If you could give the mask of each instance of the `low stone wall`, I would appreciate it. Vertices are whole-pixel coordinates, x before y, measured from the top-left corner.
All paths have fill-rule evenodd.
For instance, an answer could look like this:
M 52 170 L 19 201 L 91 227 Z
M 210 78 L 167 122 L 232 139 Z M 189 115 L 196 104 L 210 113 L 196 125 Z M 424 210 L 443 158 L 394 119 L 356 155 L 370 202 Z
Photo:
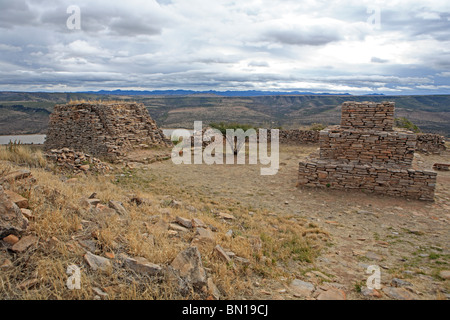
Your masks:
M 356 189 L 368 192 L 393 196 L 398 196 L 429 201 L 433 201 L 437 174 L 433 172 L 401 168 L 397 168 L 364 164 L 359 165 L 333 162 L 318 160 L 308 160 L 308 162 L 299 162 L 299 185 L 314 187 L 321 187 L 335 189 Z
M 341 128 L 347 128 L 368 130 L 372 129 L 386 131 L 392 131 L 394 123 L 394 114 L 395 104 L 392 102 L 375 103 L 371 102 L 353 102 L 344 102 L 341 107 Z
M 307 130 L 280 130 L 279 133 L 279 141 L 280 143 L 289 144 L 299 144 L 318 143 L 319 141 L 319 131 Z
M 416 151 L 425 152 L 427 152 L 439 154 L 444 151 L 446 150 L 445 142 L 445 138 L 442 136 L 437 134 L 425 133 L 419 133 L 418 135 L 417 133 L 417 138 Z
M 352 162 L 382 164 L 393 164 L 401 166 L 408 167 L 412 164 L 416 142 L 416 135 L 412 133 L 403 133 L 383 131 L 367 131 L 353 130 L 331 129 L 325 129 L 320 132 L 320 159 L 341 160 L 346 160 Z

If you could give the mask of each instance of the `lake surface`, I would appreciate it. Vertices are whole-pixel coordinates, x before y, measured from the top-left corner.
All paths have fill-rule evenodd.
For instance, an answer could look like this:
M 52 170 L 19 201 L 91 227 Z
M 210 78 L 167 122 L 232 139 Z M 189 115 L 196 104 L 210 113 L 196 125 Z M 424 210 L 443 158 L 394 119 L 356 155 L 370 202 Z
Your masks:
M 0 145 L 5 145 L 9 143 L 10 141 L 15 142 L 13 141 L 19 142 L 19 140 L 21 144 L 43 144 L 45 140 L 46 135 L 40 134 L 35 134 L 33 135 L 8 135 L 4 136 L 0 135 Z M 162 129 L 164 134 L 168 137 L 170 138 L 172 132 L 177 129 Z M 194 131 L 192 130 L 187 130 L 192 133 Z
M 22 144 L 43 144 L 45 140 L 46 135 L 40 134 L 37 134 L 33 135 L 13 135 L 1 136 L 0 134 L 0 145 L 4 145 L 9 143 L 10 141 L 15 142 L 13 141 L 19 142 Z

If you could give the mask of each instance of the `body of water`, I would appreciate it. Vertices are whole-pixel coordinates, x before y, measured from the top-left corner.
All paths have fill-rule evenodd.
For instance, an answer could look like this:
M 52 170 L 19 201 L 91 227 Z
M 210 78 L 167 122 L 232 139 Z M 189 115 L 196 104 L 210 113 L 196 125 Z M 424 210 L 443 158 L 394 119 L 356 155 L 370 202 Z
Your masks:
M 11 140 L 11 142 L 15 142 L 23 144 L 43 144 L 45 140 L 46 135 L 40 134 L 37 134 L 33 135 L 12 135 L 0 136 L 0 145 L 4 145 L 8 144 Z
M 0 134 L 0 145 L 5 145 L 9 143 L 10 141 L 15 142 L 13 141 L 19 142 L 22 144 L 43 144 L 45 140 L 46 135 L 40 134 L 36 134 L 32 135 L 9 135 L 1 136 Z M 164 134 L 169 138 L 175 129 L 162 129 Z M 189 130 L 187 131 L 193 132 L 193 130 Z

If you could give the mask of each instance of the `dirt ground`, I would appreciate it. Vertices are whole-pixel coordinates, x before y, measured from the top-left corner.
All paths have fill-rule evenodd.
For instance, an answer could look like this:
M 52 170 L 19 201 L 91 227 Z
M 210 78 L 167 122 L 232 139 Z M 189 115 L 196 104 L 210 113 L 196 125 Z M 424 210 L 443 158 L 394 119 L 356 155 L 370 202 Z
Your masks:
M 450 172 L 438 171 L 435 202 L 429 202 L 354 192 L 296 187 L 298 162 L 317 149 L 319 145 L 292 146 L 282 145 L 280 150 L 280 169 L 276 175 L 268 176 L 260 175 L 260 165 L 183 165 L 176 165 L 170 160 L 148 164 L 134 164 L 135 174 L 148 181 L 148 188 L 159 194 L 170 192 L 177 195 L 182 200 L 188 199 L 200 202 L 210 198 L 219 204 L 236 203 L 256 212 L 268 212 L 273 215 L 290 217 L 294 215 L 312 222 L 329 233 L 331 242 L 311 264 L 299 267 L 305 281 L 317 282 L 317 276 L 308 271 L 320 271 L 319 277 L 344 291 L 349 299 L 361 299 L 370 298 L 361 294 L 361 288 L 366 285 L 368 265 L 380 266 L 382 291 L 387 287 L 404 286 L 410 297 L 418 299 L 448 299 L 450 292 L 449 280 L 445 280 L 438 275 L 441 270 L 449 270 L 450 216 Z M 288 284 L 283 279 L 264 282 L 263 278 L 257 285 L 262 286 L 264 294 L 252 298 L 275 299 L 291 299 L 285 292 Z M 440 155 L 416 154 L 414 167 L 431 170 L 434 163 L 450 163 L 450 151 Z M 394 278 L 404 280 L 404 284 L 392 283 Z M 381 299 L 396 298 L 383 293 Z

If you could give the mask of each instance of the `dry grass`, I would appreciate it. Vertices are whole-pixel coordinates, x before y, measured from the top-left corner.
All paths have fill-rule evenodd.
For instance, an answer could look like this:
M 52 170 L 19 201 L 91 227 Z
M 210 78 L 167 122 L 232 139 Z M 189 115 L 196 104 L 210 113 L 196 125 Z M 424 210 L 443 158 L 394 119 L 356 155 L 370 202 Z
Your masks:
M 8 161 L 16 164 L 23 165 L 35 168 L 38 167 L 45 167 L 47 163 L 42 151 L 36 147 L 27 146 L 11 143 L 5 146 L 0 146 L 0 160 Z
M 126 102 L 125 100 L 104 100 L 100 99 L 92 100 L 81 99 L 79 100 L 71 100 L 67 103 L 70 105 L 85 104 L 122 104 Z
M 68 177 L 43 168 L 42 153 L 22 147 L 12 152 L 1 149 L 0 173 L 17 169 L 15 162 L 30 166 L 36 183 L 31 185 L 19 181 L 10 188 L 28 198 L 34 217 L 31 221 L 28 232 L 39 237 L 39 245 L 23 254 L 9 254 L 0 250 L 0 265 L 6 257 L 14 263 L 14 267 L 0 273 L 0 298 L 5 299 L 92 299 L 95 295 L 91 288 L 98 287 L 108 292 L 110 299 L 198 299 L 207 298 L 204 293 L 198 292 L 182 295 L 175 284 L 160 277 L 148 277 L 140 276 L 122 267 L 119 258 L 121 254 L 143 257 L 154 263 L 168 265 L 180 251 L 188 247 L 194 236 L 194 231 L 171 236 L 162 225 L 174 221 L 176 216 L 188 218 L 199 218 L 216 230 L 215 237 L 218 244 L 251 262 L 247 265 L 233 261 L 228 264 L 218 259 L 208 247 L 200 247 L 203 263 L 225 299 L 253 298 L 256 290 L 253 285 L 255 279 L 277 279 L 282 276 L 290 279 L 299 273 L 291 265 L 305 265 L 313 261 L 329 236 L 305 221 L 289 217 L 284 218 L 272 216 L 263 210 L 256 210 L 252 218 L 248 213 L 249 209 L 231 201 L 217 201 L 216 197 L 194 199 L 185 193 L 183 186 L 168 185 L 164 180 L 157 182 L 163 188 L 157 191 L 150 188 L 143 172 L 121 171 L 109 176 L 79 175 L 76 181 L 64 182 Z M 79 243 L 84 240 L 93 240 L 99 250 L 94 253 L 103 256 L 114 252 L 113 269 L 108 272 L 97 272 L 90 269 L 82 257 L 86 251 Z M 129 213 L 128 217 L 103 215 L 83 205 L 80 199 L 89 197 L 94 191 L 104 205 L 110 200 L 121 201 Z M 66 269 L 71 263 L 81 267 L 81 290 L 69 290 L 66 286 Z M 234 214 L 236 220 L 226 221 L 215 216 L 219 211 Z M 38 279 L 37 284 L 27 289 L 19 289 L 20 284 L 31 279 Z M 130 201 L 134 195 L 148 200 L 145 204 L 138 206 Z M 166 207 L 172 199 L 180 200 L 184 203 L 181 208 Z M 226 232 L 233 229 L 233 237 L 226 237 Z

